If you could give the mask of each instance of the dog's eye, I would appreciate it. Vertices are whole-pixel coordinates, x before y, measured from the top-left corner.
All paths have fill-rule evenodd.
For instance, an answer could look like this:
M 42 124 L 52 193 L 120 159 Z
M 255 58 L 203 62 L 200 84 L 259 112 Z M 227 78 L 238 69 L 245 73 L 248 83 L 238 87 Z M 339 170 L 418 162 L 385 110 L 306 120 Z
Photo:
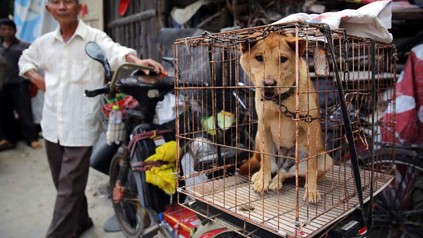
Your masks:
M 263 60 L 263 56 L 262 55 L 259 55 L 255 56 L 255 59 L 260 62 L 264 61 Z
M 287 61 L 289 59 L 287 57 L 281 56 L 280 59 L 280 63 L 283 63 Z

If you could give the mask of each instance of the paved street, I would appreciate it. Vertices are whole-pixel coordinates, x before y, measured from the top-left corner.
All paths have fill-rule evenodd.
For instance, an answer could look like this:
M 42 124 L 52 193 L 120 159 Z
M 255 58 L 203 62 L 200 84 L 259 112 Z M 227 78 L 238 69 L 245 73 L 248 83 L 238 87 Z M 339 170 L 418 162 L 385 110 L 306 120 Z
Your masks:
M 43 238 L 50 222 L 55 198 L 55 189 L 51 177 L 44 149 L 38 150 L 34 150 L 20 142 L 16 149 L 0 152 L 0 238 Z M 122 233 L 105 233 L 103 230 L 103 224 L 113 213 L 111 202 L 107 192 L 108 177 L 94 170 L 91 168 L 86 193 L 89 205 L 89 212 L 94 222 L 94 227 L 82 235 L 82 238 L 119 238 L 124 237 Z

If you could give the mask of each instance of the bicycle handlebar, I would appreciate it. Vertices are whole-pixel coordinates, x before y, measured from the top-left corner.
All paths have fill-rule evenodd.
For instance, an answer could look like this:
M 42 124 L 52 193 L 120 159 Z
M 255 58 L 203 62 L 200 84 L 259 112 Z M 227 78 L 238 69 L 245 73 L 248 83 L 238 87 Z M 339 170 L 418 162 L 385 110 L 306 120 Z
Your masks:
M 132 63 L 122 63 L 118 68 L 114 74 L 110 82 L 106 86 L 99 88 L 91 90 L 85 90 L 83 94 L 87 97 L 93 97 L 97 96 L 101 94 L 106 94 L 114 92 L 116 89 L 116 84 L 118 79 L 118 75 L 120 75 L 121 71 L 126 70 L 137 70 L 139 71 L 139 75 L 143 75 L 143 70 L 147 70 L 150 71 L 149 77 L 150 76 L 162 76 L 160 75 L 159 75 L 155 68 L 147 66 L 140 65 Z
M 124 63 L 120 65 L 114 74 L 109 86 L 109 87 L 113 88 L 115 86 L 117 79 L 117 75 L 119 75 L 121 70 L 140 70 L 142 73 L 142 70 L 149 70 L 151 76 L 158 75 L 158 73 L 155 68 L 147 66 L 140 65 L 132 63 Z
M 89 97 L 94 97 L 98 95 L 103 94 L 110 93 L 111 91 L 110 87 L 107 85 L 105 86 L 104 87 L 92 90 L 85 90 L 84 92 L 84 96 Z

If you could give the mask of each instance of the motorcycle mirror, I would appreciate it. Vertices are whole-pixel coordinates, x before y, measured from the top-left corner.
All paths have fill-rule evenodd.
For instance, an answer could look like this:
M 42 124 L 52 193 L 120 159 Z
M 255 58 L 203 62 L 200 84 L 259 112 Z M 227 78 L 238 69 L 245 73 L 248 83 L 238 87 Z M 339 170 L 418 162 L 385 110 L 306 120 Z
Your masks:
M 100 47 L 96 42 L 90 41 L 89 43 L 88 41 L 85 47 L 85 50 L 88 56 L 93 59 L 100 62 L 100 63 L 104 64 L 105 60 L 106 62 L 107 60 L 103 51 Z
M 106 75 L 107 81 L 110 81 L 111 77 L 111 69 L 108 61 L 103 50 L 102 49 L 96 42 L 90 41 L 86 43 L 85 50 L 85 51 L 88 56 L 93 59 L 101 63 L 103 66 L 106 72 Z

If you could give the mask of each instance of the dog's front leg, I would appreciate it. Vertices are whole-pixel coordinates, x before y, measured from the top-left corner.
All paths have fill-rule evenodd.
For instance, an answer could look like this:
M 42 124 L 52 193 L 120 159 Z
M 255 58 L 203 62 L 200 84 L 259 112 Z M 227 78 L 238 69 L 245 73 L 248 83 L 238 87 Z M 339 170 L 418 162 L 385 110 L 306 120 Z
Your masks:
M 279 158 L 277 162 L 280 168 L 277 173 L 272 179 L 270 184 L 269 189 L 275 191 L 282 189 L 283 183 L 285 180 L 291 177 L 295 177 L 295 160 L 294 160 L 290 158 L 295 158 L 295 149 L 294 147 L 290 149 L 282 148 L 280 150 L 280 154 L 286 158 Z M 300 154 L 300 158 L 306 158 L 307 154 L 302 156 Z M 279 164 L 281 160 L 283 164 Z
M 251 179 L 252 187 L 255 192 L 262 193 L 268 191 L 271 178 L 271 157 L 270 153 L 272 150 L 272 144 L 267 135 L 261 137 L 261 133 L 257 133 L 256 138 L 256 153 L 260 153 L 261 160 L 260 163 L 260 170 L 253 175 Z
M 309 152 L 309 157 L 307 161 L 307 171 L 305 187 L 305 191 L 303 199 L 308 201 L 312 203 L 316 203 L 320 201 L 321 197 L 318 188 L 317 184 L 318 170 L 317 157 L 319 150 L 322 146 L 321 142 L 320 127 L 317 125 L 311 125 L 311 128 L 319 128 L 319 130 L 316 132 L 309 133 L 309 146 L 308 144 Z M 311 123 L 313 124 L 320 123 L 316 120 Z M 303 146 L 304 148 L 308 148 L 304 145 Z

